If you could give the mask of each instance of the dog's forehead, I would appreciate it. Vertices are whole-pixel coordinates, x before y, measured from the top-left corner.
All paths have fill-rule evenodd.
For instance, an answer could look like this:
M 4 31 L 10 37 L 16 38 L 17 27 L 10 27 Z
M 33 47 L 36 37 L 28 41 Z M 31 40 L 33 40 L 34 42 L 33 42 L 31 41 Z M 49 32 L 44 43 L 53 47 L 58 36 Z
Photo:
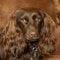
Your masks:
M 21 13 L 20 11 L 21 15 L 19 15 L 23 17 L 26 16 L 30 17 L 31 16 L 32 17 L 34 15 L 38 15 L 39 12 L 35 11 L 31 11 L 23 10 L 22 11 Z

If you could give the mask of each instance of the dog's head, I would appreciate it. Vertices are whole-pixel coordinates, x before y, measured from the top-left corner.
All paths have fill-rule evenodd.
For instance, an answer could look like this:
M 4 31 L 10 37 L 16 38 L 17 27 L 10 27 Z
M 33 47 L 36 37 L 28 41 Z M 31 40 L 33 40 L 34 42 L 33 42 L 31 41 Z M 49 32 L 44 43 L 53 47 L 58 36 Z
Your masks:
M 51 52 L 52 53 L 55 50 L 55 47 L 54 47 L 55 46 L 55 36 L 54 33 L 55 33 L 55 28 L 56 27 L 55 24 L 53 20 L 47 13 L 44 12 L 39 10 L 39 9 L 23 9 L 20 11 L 17 12 L 16 14 L 15 13 L 13 18 L 15 19 L 16 22 L 16 24 L 22 30 L 23 36 L 25 38 L 26 42 L 32 42 L 32 45 L 30 44 L 30 46 L 32 46 L 32 48 L 31 49 L 35 49 L 36 48 L 37 50 L 40 50 L 42 54 L 43 53 L 43 54 L 47 54 Z M 51 45 L 51 47 L 47 47 Z M 45 47 L 44 45 L 46 45 Z M 51 48 L 53 46 L 53 48 Z M 48 48 L 46 49 L 46 47 Z M 41 46 L 42 43 L 42 46 Z M 44 49 L 44 52 L 43 52 Z M 53 51 L 51 52 L 51 51 Z M 42 49 L 41 49 L 42 48 Z M 49 50 L 48 49 L 49 49 Z M 35 51 L 35 50 L 34 50 Z
M 19 27 L 19 29 L 20 27 L 22 31 L 25 39 L 28 41 L 33 41 L 40 40 L 41 37 L 44 37 L 45 33 L 46 35 L 53 35 L 54 34 L 55 24 L 54 22 L 49 15 L 44 12 L 39 10 L 40 9 L 22 9 L 22 10 L 17 12 L 14 17 L 16 20 L 16 22 Z M 50 33 L 51 33 L 52 34 L 50 34 Z
M 40 39 L 40 35 L 41 29 L 43 29 L 45 27 L 44 23 L 45 13 L 41 12 L 42 11 L 31 9 L 33 10 L 23 9 L 21 11 L 17 12 L 15 16 L 16 22 L 19 27 L 19 29 L 20 27 L 22 31 L 24 36 L 27 41 L 35 41 Z

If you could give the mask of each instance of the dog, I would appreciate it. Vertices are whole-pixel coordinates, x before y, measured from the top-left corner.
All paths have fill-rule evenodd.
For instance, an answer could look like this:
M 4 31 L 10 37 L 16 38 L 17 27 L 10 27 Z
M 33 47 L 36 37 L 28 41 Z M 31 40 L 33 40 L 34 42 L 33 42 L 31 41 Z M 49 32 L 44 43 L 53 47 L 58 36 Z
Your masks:
M 1 37 L 0 41 L 2 48 L 4 51 L 3 53 L 5 54 L 4 56 L 6 57 L 2 59 L 11 60 L 19 60 L 17 59 L 22 60 L 43 60 L 44 56 L 49 56 L 51 53 L 52 55 L 55 50 L 55 48 L 56 40 L 54 32 L 55 34 L 55 23 L 52 19 L 48 14 L 44 12 L 39 9 L 32 8 L 28 9 L 30 8 L 22 8 L 22 9 L 14 13 L 12 17 L 11 18 L 11 19 L 7 24 L 3 30 L 0 34 L 0 39 Z

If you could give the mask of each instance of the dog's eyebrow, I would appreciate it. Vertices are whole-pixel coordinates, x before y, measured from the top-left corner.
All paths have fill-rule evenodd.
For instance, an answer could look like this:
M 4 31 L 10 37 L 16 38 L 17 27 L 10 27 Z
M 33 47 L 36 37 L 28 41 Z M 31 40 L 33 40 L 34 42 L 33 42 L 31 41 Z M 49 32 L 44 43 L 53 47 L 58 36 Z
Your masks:
M 23 12 L 20 12 L 16 13 L 16 17 L 15 15 L 16 20 L 20 18 L 20 17 L 24 15 L 25 12 L 21 11 Z

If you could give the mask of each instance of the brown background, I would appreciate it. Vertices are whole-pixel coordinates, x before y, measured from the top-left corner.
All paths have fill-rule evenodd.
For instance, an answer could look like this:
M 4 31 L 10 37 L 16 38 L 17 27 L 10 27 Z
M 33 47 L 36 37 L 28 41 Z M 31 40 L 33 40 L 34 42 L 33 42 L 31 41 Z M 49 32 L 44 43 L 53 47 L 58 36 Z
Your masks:
M 6 22 L 9 18 L 10 14 L 17 10 L 22 9 L 20 8 L 31 7 L 39 8 L 44 11 L 45 11 L 52 16 L 52 17 L 55 21 L 54 16 L 55 18 L 54 14 L 55 16 L 54 9 L 54 5 L 52 0 L 0 0 L 0 16 L 1 14 L 0 21 L 1 21 L 5 23 L 6 23 Z M 2 25 L 3 25 L 3 24 L 2 23 Z
M 55 22 L 55 14 L 54 9 L 55 9 L 54 5 L 53 0 L 0 0 L 0 28 L 4 27 L 6 24 L 9 19 L 10 21 L 10 17 L 13 12 L 22 8 L 31 7 L 39 8 L 44 11 L 48 13 L 53 19 Z M 56 35 L 57 39 L 56 48 L 55 57 L 54 55 L 51 59 L 50 57 L 50 60 L 57 60 L 59 59 L 60 60 L 60 55 L 59 57 L 60 53 L 60 28 L 59 25 L 56 29 Z M 58 57 L 58 58 L 57 59 L 57 57 Z M 54 59 L 54 58 L 55 58 L 56 59 Z

